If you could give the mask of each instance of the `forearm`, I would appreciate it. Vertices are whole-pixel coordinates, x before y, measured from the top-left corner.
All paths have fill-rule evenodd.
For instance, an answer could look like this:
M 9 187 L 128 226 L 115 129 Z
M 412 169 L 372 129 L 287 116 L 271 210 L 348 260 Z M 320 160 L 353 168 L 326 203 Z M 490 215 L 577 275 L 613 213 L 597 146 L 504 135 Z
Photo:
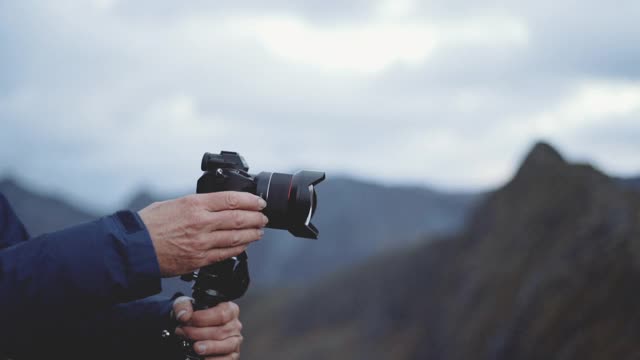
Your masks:
M 56 322 L 65 320 L 84 309 L 107 309 L 116 304 L 130 301 L 152 295 L 160 291 L 160 274 L 152 243 L 144 226 L 135 214 L 126 212 L 116 216 L 110 216 L 82 225 L 38 237 L 0 251 L 0 316 L 7 325 L 33 321 Z M 0 339 L 10 338 L 9 329 L 0 327 Z

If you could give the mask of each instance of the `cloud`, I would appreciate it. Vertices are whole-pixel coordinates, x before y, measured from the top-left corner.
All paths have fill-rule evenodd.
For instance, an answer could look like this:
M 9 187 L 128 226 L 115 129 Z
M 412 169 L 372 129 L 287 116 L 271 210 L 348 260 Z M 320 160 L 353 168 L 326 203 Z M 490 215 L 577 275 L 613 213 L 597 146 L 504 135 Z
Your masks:
M 523 45 L 527 39 L 527 28 L 515 19 L 501 18 L 467 19 L 458 23 L 431 23 L 386 21 L 336 26 L 315 26 L 295 17 L 277 17 L 249 18 L 239 21 L 236 25 L 253 33 L 269 51 L 289 62 L 306 64 L 330 70 L 344 70 L 369 73 L 377 73 L 395 64 L 417 66 L 426 62 L 431 54 L 439 47 L 458 46 L 498 46 Z M 400 11 L 394 8 L 393 13 Z
M 255 170 L 289 171 L 302 166 L 325 170 L 330 174 L 345 173 L 392 183 L 428 183 L 451 189 L 493 187 L 507 178 L 530 143 L 543 136 L 554 141 L 571 156 L 592 159 L 607 170 L 628 174 L 640 171 L 636 141 L 640 84 L 637 18 L 640 5 L 626 0 L 615 7 L 593 1 L 553 3 L 549 1 L 473 2 L 467 0 L 439 1 L 207 1 L 62 1 L 51 3 L 28 1 L 0 3 L 0 51 L 4 56 L 0 72 L 0 173 L 12 172 L 39 186 L 55 189 L 99 207 L 114 207 L 136 187 L 149 186 L 164 191 L 191 188 L 199 175 L 199 159 L 204 151 L 240 150 Z

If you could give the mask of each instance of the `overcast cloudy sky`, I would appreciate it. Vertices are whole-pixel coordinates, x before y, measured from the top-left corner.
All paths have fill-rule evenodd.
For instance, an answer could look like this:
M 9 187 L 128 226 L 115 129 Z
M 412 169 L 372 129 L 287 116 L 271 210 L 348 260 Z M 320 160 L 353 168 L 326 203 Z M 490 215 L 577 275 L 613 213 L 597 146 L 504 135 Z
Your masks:
M 58 0 L 49 2 L 0 0 L 0 178 L 10 173 L 34 187 L 61 193 L 99 209 L 116 206 L 134 191 L 146 186 L 157 192 L 194 188 L 203 151 L 240 150 L 254 170 L 325 169 L 329 175 L 348 174 L 381 182 L 423 184 L 451 190 L 485 189 L 505 182 L 535 139 L 548 139 L 572 159 L 591 161 L 612 174 L 640 175 L 640 1 L 475 1 L 469 0 L 423 1 L 400 0 L 312 1 L 174 1 Z

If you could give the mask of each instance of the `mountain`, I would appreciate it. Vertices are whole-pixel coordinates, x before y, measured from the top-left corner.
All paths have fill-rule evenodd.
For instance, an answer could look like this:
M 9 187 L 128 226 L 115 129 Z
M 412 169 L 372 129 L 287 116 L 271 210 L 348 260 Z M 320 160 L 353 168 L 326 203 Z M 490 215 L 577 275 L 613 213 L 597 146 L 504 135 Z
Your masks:
M 41 194 L 27 189 L 11 178 L 6 178 L 0 181 L 0 193 L 4 194 L 14 209 L 17 215 L 22 221 L 32 236 L 36 236 L 40 234 L 57 230 L 73 225 L 89 221 L 97 218 L 97 215 L 72 205 L 66 201 L 58 197 Z
M 279 284 L 293 285 L 313 280 L 341 267 L 359 262 L 375 254 L 409 244 L 420 237 L 453 233 L 462 227 L 469 212 L 482 196 L 475 194 L 459 194 L 443 193 L 419 187 L 384 186 L 346 178 L 329 178 L 317 187 L 318 205 L 313 222 L 320 230 L 320 237 L 317 241 L 295 238 L 286 231 L 267 229 L 264 238 L 248 249 L 253 286 L 263 287 Z M 139 193 L 130 203 L 128 208 L 140 209 L 159 197 L 149 193 Z
M 621 184 L 627 188 L 640 191 L 640 177 L 636 177 L 634 178 L 622 178 L 618 179 Z
M 268 285 L 302 283 L 308 282 L 341 267 L 357 263 L 371 256 L 391 249 L 405 246 L 420 237 L 429 237 L 441 234 L 451 234 L 463 227 L 467 215 L 481 196 L 470 194 L 448 194 L 417 187 L 388 187 L 343 178 L 327 179 L 318 186 L 318 206 L 313 222 L 321 231 L 317 241 L 294 238 L 285 231 L 277 230 L 268 231 L 263 240 L 250 247 L 249 251 L 252 273 L 256 283 Z
M 617 181 L 586 164 L 569 164 L 548 144 L 540 143 L 533 148 L 512 180 L 503 187 L 487 196 L 475 210 L 463 232 L 456 235 L 394 251 L 302 289 L 254 293 L 242 303 L 245 330 L 244 357 L 267 359 L 430 359 L 453 360 L 482 359 L 501 360 L 524 359 L 637 359 L 640 349 L 640 193 L 621 187 Z

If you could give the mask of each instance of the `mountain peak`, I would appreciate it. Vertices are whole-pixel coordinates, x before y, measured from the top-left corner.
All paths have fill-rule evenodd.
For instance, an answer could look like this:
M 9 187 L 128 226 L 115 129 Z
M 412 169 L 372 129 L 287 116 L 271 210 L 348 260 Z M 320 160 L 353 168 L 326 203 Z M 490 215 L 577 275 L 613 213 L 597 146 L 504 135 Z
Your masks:
M 567 163 L 558 151 L 553 147 L 549 144 L 541 141 L 536 143 L 526 157 L 523 163 L 523 167 L 528 165 L 538 167 L 543 166 L 566 165 Z
M 519 174 L 528 173 L 526 174 L 542 172 L 546 169 L 562 167 L 568 164 L 559 152 L 549 144 L 545 142 L 538 142 L 533 147 L 524 160 L 518 172 Z

